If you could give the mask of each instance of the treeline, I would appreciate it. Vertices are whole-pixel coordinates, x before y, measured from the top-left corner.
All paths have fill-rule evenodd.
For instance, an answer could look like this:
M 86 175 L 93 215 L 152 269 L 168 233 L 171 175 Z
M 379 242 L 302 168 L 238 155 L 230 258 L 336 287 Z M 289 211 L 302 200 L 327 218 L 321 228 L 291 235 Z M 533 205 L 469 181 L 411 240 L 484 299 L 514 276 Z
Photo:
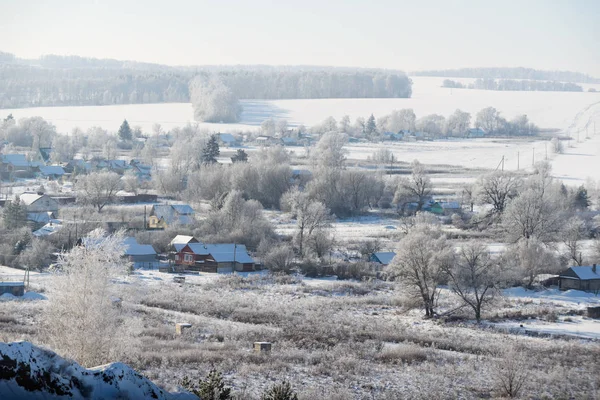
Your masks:
M 82 68 L 69 69 L 47 68 L 14 64 L 0 64 L 0 108 L 83 105 L 103 105 L 172 102 L 189 102 L 188 82 L 192 75 L 175 71 L 141 71 L 136 69 Z
M 307 71 L 287 70 L 283 71 L 273 70 L 232 70 L 216 72 L 201 72 L 190 82 L 190 94 L 196 120 L 210 122 L 238 122 L 242 109 L 238 99 L 309 99 L 332 98 L 403 98 L 410 97 L 412 90 L 410 79 L 405 74 L 370 71 L 334 71 L 312 70 Z
M 299 67 L 246 66 L 226 67 L 203 66 L 195 67 L 176 67 L 154 64 L 114 60 L 102 60 L 72 56 L 43 56 L 36 60 L 19 59 L 8 53 L 0 53 L 0 108 L 10 108 L 50 106 L 134 104 L 141 103 L 190 102 L 190 84 L 193 79 L 204 81 L 218 81 L 238 99 L 285 99 L 340 98 L 410 97 L 412 91 L 410 79 L 403 73 L 398 71 L 321 67 Z
M 430 70 L 413 72 L 412 75 L 417 76 L 430 76 L 443 77 L 466 78 L 495 79 L 515 79 L 536 80 L 587 83 L 600 83 L 600 79 L 582 73 L 570 71 L 546 71 L 520 67 L 515 68 L 501 67 L 496 68 L 468 68 L 441 70 Z
M 473 83 L 469 84 L 465 84 L 454 80 L 446 79 L 442 82 L 442 87 L 449 88 L 459 88 L 504 91 L 559 91 L 582 92 L 583 88 L 575 83 L 551 81 L 519 80 L 502 79 L 498 80 L 485 78 L 487 79 L 478 79 Z

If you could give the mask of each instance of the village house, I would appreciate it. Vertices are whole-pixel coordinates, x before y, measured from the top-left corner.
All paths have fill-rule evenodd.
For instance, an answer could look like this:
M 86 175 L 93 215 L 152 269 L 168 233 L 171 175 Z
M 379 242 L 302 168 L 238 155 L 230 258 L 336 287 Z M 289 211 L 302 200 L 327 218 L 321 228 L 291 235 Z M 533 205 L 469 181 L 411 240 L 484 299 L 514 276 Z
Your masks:
M 481 138 L 485 137 L 485 133 L 486 134 L 484 130 L 480 128 L 472 128 L 467 131 L 467 137 L 470 138 Z
M 156 205 L 152 206 L 147 224 L 148 229 L 164 229 L 169 226 L 178 225 L 191 225 L 194 221 L 194 210 L 188 204 L 176 204 L 172 205 Z
M 11 180 L 15 178 L 33 178 L 35 169 L 45 165 L 40 162 L 32 162 L 27 159 L 25 154 L 4 154 L 0 156 L 0 177 L 5 180 Z
M 19 198 L 22 205 L 25 206 L 27 214 L 27 220 L 31 221 L 38 224 L 47 224 L 51 219 L 56 219 L 59 209 L 59 205 L 57 201 L 49 196 L 42 193 L 33 193 L 27 192 L 20 195 Z
M 255 262 L 248 254 L 245 246 L 237 244 L 215 244 L 189 243 L 184 245 L 180 243 L 173 245 L 177 248 L 174 260 L 176 265 L 183 266 L 187 269 L 193 271 L 219 273 L 231 273 L 235 271 L 250 271 L 254 270 Z
M 50 180 L 60 180 L 65 174 L 65 169 L 61 166 L 51 165 L 53 166 L 42 166 L 37 169 L 39 170 L 38 175 L 39 177 Z
M 391 252 L 376 252 L 372 254 L 369 261 L 372 262 L 381 264 L 382 266 L 386 266 L 390 264 L 395 256 L 397 256 L 395 252 L 389 251 Z
M 132 237 L 129 237 L 124 240 L 125 250 L 125 256 L 132 264 L 134 268 L 153 268 L 158 266 L 157 254 L 153 246 L 147 245 L 139 244 L 136 239 Z
M 569 268 L 559 275 L 559 288 L 562 290 L 570 290 L 570 289 L 596 293 L 600 293 L 600 267 L 599 269 L 595 263 L 591 266 L 575 266 Z
M 232 134 L 228 133 L 219 133 L 218 136 L 220 144 L 229 147 L 233 146 L 238 145 L 238 141 Z

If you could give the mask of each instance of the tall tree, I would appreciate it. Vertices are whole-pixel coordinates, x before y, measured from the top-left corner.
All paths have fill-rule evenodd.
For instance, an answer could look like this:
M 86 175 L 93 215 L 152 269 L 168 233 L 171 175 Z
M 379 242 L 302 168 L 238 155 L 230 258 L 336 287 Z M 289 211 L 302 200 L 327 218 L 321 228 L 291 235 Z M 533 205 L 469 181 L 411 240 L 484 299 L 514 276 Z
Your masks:
M 121 140 L 126 141 L 131 141 L 133 136 L 132 130 L 127 120 L 125 118 L 118 131 L 118 135 Z
M 98 209 L 100 213 L 105 206 L 113 201 L 118 191 L 121 187 L 121 178 L 116 172 L 95 172 L 80 177 L 76 185 L 76 189 L 78 190 L 82 202 L 90 204 Z
M 398 185 L 394 198 L 394 202 L 402 204 L 408 202 L 415 201 L 417 204 L 416 212 L 421 211 L 427 198 L 430 194 L 432 189 L 431 181 L 425 170 L 424 166 L 419 161 L 415 160 L 411 163 L 412 169 L 412 173 L 410 178 L 406 179 L 401 179 Z
M 217 135 L 213 133 L 210 137 L 203 150 L 202 156 L 202 160 L 204 164 L 212 164 L 217 162 L 217 158 L 220 154 L 220 152 Z
M 447 270 L 450 289 L 463 301 L 465 305 L 471 308 L 474 312 L 476 320 L 479 322 L 481 318 L 481 312 L 484 305 L 492 300 L 497 292 L 498 286 L 501 279 L 498 266 L 491 258 L 489 252 L 485 246 L 478 244 L 472 244 L 463 247 L 460 249 L 458 258 L 455 263 L 451 264 Z
M 439 288 L 446 278 L 446 272 L 451 266 L 454 261 L 454 253 L 451 246 L 439 230 L 433 229 L 428 226 L 416 226 L 399 242 L 394 259 L 387 269 L 387 273 L 392 277 L 397 279 L 400 284 L 406 287 L 408 294 L 420 299 L 424 308 L 426 317 L 433 317 L 435 313 L 435 306 L 439 293 Z
M 44 325 L 53 346 L 69 357 L 88 367 L 98 365 L 118 358 L 118 341 L 120 325 L 119 317 L 120 311 L 115 305 L 111 297 L 117 295 L 114 278 L 125 274 L 128 268 L 128 262 L 123 256 L 124 252 L 123 237 L 121 233 L 109 236 L 99 229 L 91 232 L 83 241 L 82 246 L 76 246 L 68 252 L 60 254 L 55 282 Z
M 377 132 L 377 128 L 374 115 L 372 114 L 371 114 L 366 123 L 366 127 L 365 127 L 367 135 L 371 135 Z
M 15 195 L 15 199 L 7 202 L 3 210 L 3 217 L 4 227 L 8 229 L 14 229 L 22 227 L 26 225 L 27 221 L 27 211 L 25 206 L 21 202 L 19 197 Z

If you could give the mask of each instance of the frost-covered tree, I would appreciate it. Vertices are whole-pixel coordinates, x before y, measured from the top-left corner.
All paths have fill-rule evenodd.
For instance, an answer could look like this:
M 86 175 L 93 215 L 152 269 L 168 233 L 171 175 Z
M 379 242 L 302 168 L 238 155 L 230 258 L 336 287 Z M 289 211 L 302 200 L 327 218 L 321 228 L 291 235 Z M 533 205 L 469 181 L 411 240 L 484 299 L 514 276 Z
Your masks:
M 313 160 L 318 166 L 330 168 L 343 168 L 346 157 L 347 151 L 344 147 L 348 141 L 347 135 L 343 133 L 329 132 L 324 134 L 316 145 L 312 155 Z
M 122 183 L 119 175 L 113 172 L 94 172 L 80 177 L 76 184 L 76 188 L 78 192 L 78 201 L 91 205 L 97 208 L 99 213 L 108 204 L 114 201 L 116 194 L 121 187 Z
M 470 244 L 462 247 L 458 252 L 458 256 L 456 262 L 452 263 L 446 271 L 448 278 L 450 289 L 461 299 L 464 304 L 472 309 L 478 322 L 481 320 L 481 313 L 483 306 L 491 301 L 498 292 L 498 286 L 501 280 L 499 267 L 491 258 L 488 250 L 485 245 L 477 244 Z
M 95 230 L 82 240 L 82 244 L 74 247 L 69 251 L 60 255 L 48 307 L 45 313 L 45 328 L 51 345 L 61 353 L 85 366 L 90 367 L 111 361 L 118 360 L 120 320 L 121 310 L 114 301 L 117 290 L 114 278 L 126 274 L 129 266 L 127 261 L 123 256 L 124 250 L 122 233 L 107 236 L 102 230 Z
M 285 196 L 288 203 L 289 201 L 289 208 L 293 216 L 296 220 L 296 242 L 300 254 L 304 256 L 306 244 L 315 231 L 328 227 L 332 218 L 330 212 L 324 204 L 318 201 L 311 200 L 307 194 L 294 188 Z
M 562 239 L 565 249 L 563 256 L 567 263 L 573 265 L 580 266 L 584 264 L 584 259 L 583 255 L 584 245 L 582 241 L 588 238 L 588 230 L 584 221 L 580 218 L 575 216 L 567 220 L 562 227 L 560 235 Z
M 416 226 L 400 241 L 396 250 L 396 256 L 386 270 L 389 276 L 396 279 L 412 296 L 421 300 L 427 317 L 433 317 L 435 313 L 435 307 L 439 292 L 439 287 L 446 279 L 446 272 L 451 266 L 454 261 L 454 253 L 451 246 L 439 230 L 426 226 Z
M 476 114 L 475 127 L 480 128 L 489 133 L 493 133 L 499 129 L 501 120 L 500 113 L 493 107 L 488 107 L 481 110 Z
M 190 96 L 194 111 L 195 120 L 209 122 L 220 122 L 231 123 L 239 121 L 241 115 L 242 109 L 237 96 L 234 93 L 219 77 L 213 76 L 198 76 L 190 82 Z
M 459 109 L 457 109 L 453 114 L 448 117 L 447 122 L 446 128 L 449 135 L 456 136 L 462 136 L 466 133 L 470 126 L 471 120 L 471 116 L 468 112 L 464 112 Z
M 2 215 L 4 227 L 7 229 L 14 229 L 22 227 L 27 224 L 27 210 L 25 206 L 21 203 L 19 196 L 15 196 L 14 200 L 10 201 L 7 201 L 5 205 L 2 210 Z
M 496 171 L 489 174 L 484 175 L 478 179 L 475 188 L 476 197 L 479 204 L 486 204 L 492 206 L 492 213 L 497 214 L 502 214 L 508 201 L 516 196 L 520 187 L 522 182 L 519 177 L 510 172 L 500 171 Z
M 424 166 L 419 161 L 415 160 L 411 163 L 412 170 L 411 177 L 400 179 L 394 198 L 394 203 L 402 204 L 413 201 L 417 203 L 416 212 L 421 211 L 424 204 L 432 189 L 431 181 L 425 170 Z
M 522 239 L 516 243 L 509 246 L 504 254 L 502 264 L 507 272 L 511 272 L 517 282 L 524 282 L 527 288 L 532 288 L 535 279 L 541 274 L 550 274 L 557 273 L 561 267 L 558 259 L 555 253 L 540 241 L 534 238 Z

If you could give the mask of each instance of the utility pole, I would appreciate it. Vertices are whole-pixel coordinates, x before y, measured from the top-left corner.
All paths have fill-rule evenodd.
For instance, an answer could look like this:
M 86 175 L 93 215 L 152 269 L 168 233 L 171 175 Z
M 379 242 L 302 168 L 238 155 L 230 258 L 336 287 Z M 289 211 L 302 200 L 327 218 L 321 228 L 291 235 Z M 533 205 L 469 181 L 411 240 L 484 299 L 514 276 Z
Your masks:
M 547 143 L 545 143 L 545 159 L 547 162 L 548 158 L 547 147 Z
M 520 153 L 518 150 L 517 155 L 517 170 L 521 169 L 520 168 Z
M 504 164 L 505 158 L 503 155 L 502 160 L 502 171 L 504 171 Z
M 532 150 L 532 168 L 535 164 L 535 146 Z

